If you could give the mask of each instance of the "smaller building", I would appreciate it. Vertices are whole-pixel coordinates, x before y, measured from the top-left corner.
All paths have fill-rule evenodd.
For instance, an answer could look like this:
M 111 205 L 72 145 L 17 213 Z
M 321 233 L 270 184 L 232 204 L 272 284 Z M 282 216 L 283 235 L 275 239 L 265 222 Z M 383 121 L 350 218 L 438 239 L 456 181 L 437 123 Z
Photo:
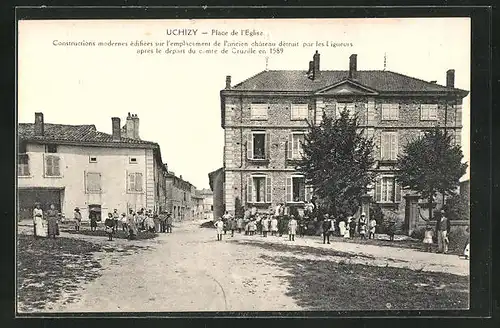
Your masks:
M 203 215 L 204 219 L 211 220 L 213 220 L 213 213 L 214 209 L 213 203 L 214 205 L 213 193 L 214 192 L 209 189 L 201 189 L 200 194 L 203 198 Z
M 223 167 L 215 171 L 209 173 L 209 183 L 210 187 L 213 192 L 213 218 L 217 218 L 223 216 L 225 209 L 224 188 L 225 190 L 225 173 Z
M 199 220 L 204 218 L 203 205 L 204 198 L 200 191 L 195 189 L 191 196 L 192 202 L 192 210 L 191 208 L 192 214 L 194 219 Z
M 190 220 L 195 218 L 193 195 L 195 195 L 196 189 L 190 182 L 183 180 L 182 175 L 176 177 L 175 172 L 169 171 L 165 174 L 166 196 L 166 210 L 171 213 L 174 220 L 182 221 L 183 220 Z

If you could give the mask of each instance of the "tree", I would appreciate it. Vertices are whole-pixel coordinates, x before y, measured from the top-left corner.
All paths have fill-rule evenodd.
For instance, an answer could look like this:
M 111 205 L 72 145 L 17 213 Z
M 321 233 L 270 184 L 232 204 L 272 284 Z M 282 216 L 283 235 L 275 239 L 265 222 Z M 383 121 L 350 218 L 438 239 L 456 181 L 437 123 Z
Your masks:
M 359 198 L 365 192 L 366 186 L 373 182 L 374 176 L 372 169 L 374 162 L 372 153 L 374 145 L 372 139 L 365 136 L 364 130 L 359 128 L 357 117 L 350 118 L 348 111 L 344 109 L 338 118 L 330 118 L 324 112 L 322 121 L 319 125 L 308 122 L 309 133 L 304 137 L 302 162 L 296 168 L 305 175 L 306 184 L 312 185 L 314 193 L 318 198 L 317 203 L 323 210 L 327 210 L 335 215 L 352 215 L 359 206 Z
M 416 139 L 408 143 L 404 148 L 402 153 L 398 158 L 396 178 L 404 187 L 421 193 L 422 197 L 428 199 L 429 203 L 429 220 L 432 219 L 432 205 L 434 197 L 439 190 L 444 195 L 453 193 L 459 185 L 459 180 L 466 172 L 467 164 L 461 162 L 463 155 L 460 146 L 451 144 L 451 136 L 441 129 L 435 128 L 425 132 L 424 136 Z

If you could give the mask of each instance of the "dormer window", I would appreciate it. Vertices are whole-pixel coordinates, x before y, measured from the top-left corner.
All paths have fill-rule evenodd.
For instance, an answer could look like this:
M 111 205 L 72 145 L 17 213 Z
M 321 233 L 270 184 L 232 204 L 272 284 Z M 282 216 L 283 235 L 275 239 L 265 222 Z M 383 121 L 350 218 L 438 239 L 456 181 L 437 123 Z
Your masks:
M 137 158 L 134 157 L 130 157 L 129 159 L 129 163 L 132 164 L 136 164 L 138 163 Z
M 53 144 L 47 144 L 45 147 L 45 152 L 48 153 L 57 153 L 57 145 Z

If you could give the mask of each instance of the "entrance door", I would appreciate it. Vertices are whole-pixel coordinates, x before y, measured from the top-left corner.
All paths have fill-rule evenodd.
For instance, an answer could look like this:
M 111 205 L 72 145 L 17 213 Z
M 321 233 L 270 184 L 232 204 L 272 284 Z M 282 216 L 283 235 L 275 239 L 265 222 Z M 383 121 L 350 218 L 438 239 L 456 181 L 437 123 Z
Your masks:
M 18 207 L 19 211 L 18 215 L 20 219 L 32 219 L 32 212 L 34 208 L 34 203 L 39 202 L 42 210 L 45 212 L 49 209 L 51 204 L 53 204 L 58 212 L 60 212 L 62 207 L 61 199 L 61 195 L 64 190 L 56 189 L 52 189 L 32 188 L 26 189 L 18 189 Z

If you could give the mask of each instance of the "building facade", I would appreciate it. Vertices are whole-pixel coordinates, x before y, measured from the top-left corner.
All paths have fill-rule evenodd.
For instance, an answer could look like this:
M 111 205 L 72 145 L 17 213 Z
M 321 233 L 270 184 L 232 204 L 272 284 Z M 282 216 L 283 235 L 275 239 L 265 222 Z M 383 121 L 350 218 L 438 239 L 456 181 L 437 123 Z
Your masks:
M 48 124 L 44 122 L 43 113 L 35 113 L 35 124 L 19 123 L 17 171 L 19 216 L 30 218 L 35 202 L 40 202 L 43 209 L 48 209 L 51 203 L 66 217 L 73 218 L 74 207 L 79 207 L 85 221 L 91 213 L 102 217 L 115 208 L 124 213 L 129 209 L 137 210 L 145 208 L 157 211 L 165 207 L 165 183 L 160 148 L 156 143 L 123 136 L 120 127 L 120 118 L 112 117 L 112 135 L 97 131 L 95 125 L 74 125 Z
M 200 194 L 203 198 L 203 215 L 204 219 L 211 220 L 213 220 L 214 202 L 213 195 L 213 191 L 209 189 L 201 189 Z
M 447 86 L 441 86 L 434 81 L 428 82 L 390 71 L 357 71 L 357 54 L 350 55 L 348 71 L 320 71 L 320 55 L 317 51 L 310 62 L 308 71 L 264 71 L 236 85 L 231 86 L 231 76 L 226 77 L 226 88 L 220 91 L 221 103 L 221 125 L 224 130 L 224 202 L 227 210 L 233 212 L 239 199 L 244 206 L 266 210 L 278 203 L 283 203 L 299 209 L 312 197 L 312 189 L 305 185 L 305 178 L 294 169 L 301 158 L 301 143 L 308 128 L 307 121 L 319 124 L 324 113 L 333 116 L 346 108 L 352 116 L 357 114 L 360 125 L 370 137 L 374 137 L 377 179 L 374 186 L 368 186 L 373 199 L 384 208 L 400 213 L 405 211 L 402 189 L 395 180 L 394 175 L 397 156 L 407 142 L 420 135 L 427 129 L 438 126 L 447 128 L 455 143 L 460 144 L 462 124 L 462 100 L 469 92 L 454 88 L 454 69 L 446 73 Z
M 213 194 L 213 219 L 219 218 L 223 215 L 226 208 L 225 203 L 225 198 L 224 200 L 225 195 L 224 190 L 225 192 L 225 181 L 224 183 L 225 176 L 225 172 L 223 167 L 222 167 L 208 174 L 209 180 L 210 189 L 212 190 Z
M 166 185 L 166 207 L 168 212 L 172 214 L 172 217 L 176 220 L 189 220 L 195 218 L 194 209 L 194 203 L 193 194 L 196 198 L 196 188 L 190 183 L 182 179 L 182 175 L 177 177 L 174 172 L 167 172 L 165 177 Z

